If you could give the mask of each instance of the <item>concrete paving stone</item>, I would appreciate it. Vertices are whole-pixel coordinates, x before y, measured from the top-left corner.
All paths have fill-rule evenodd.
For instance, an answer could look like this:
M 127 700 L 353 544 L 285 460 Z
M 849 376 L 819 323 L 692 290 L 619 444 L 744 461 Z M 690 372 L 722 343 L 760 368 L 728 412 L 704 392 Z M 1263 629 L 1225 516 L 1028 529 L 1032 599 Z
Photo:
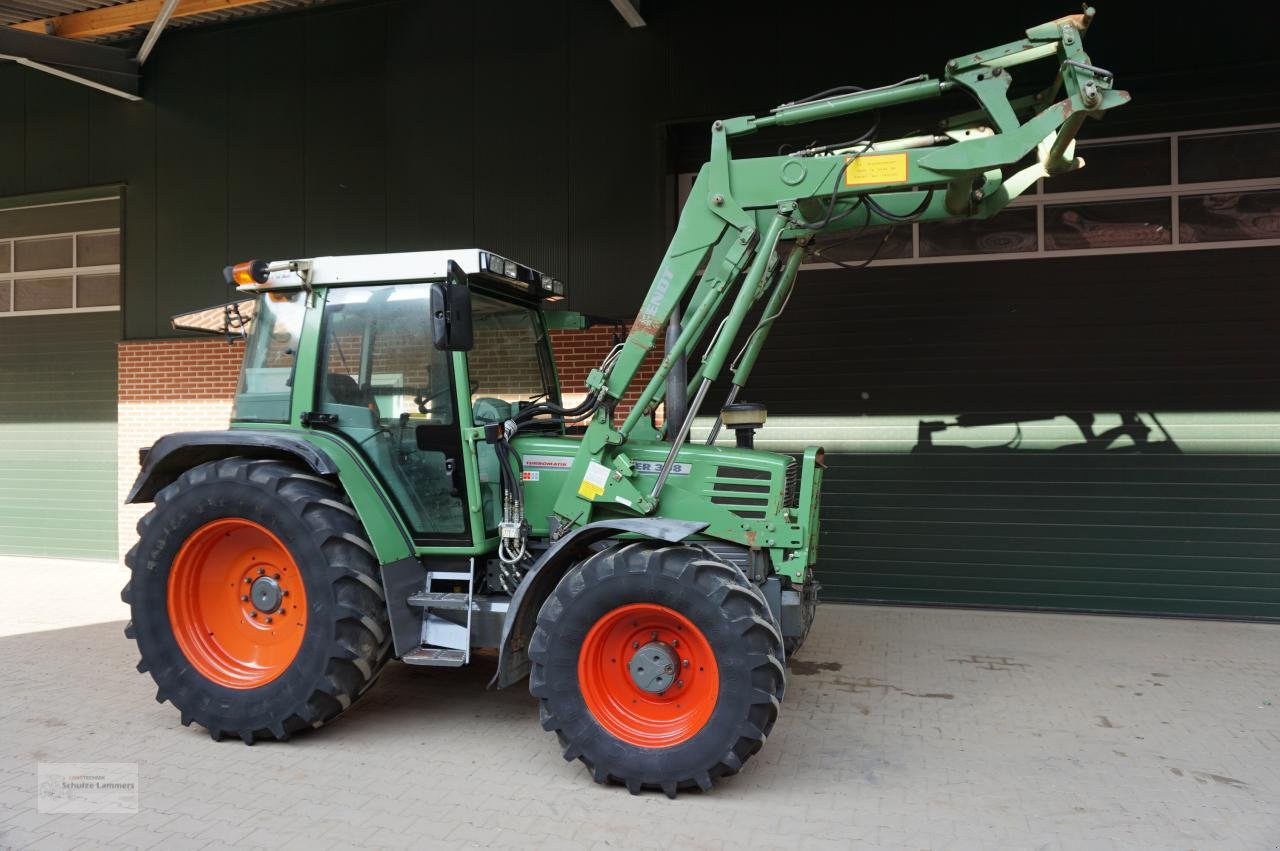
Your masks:
M 19 849 L 27 847 L 50 836 L 50 834 L 41 833 L 36 831 L 24 829 L 0 829 L 0 849 Z
M 143 851 L 160 845 L 170 839 L 169 835 L 144 828 L 132 827 L 128 831 L 110 840 L 113 846 L 139 849 Z
M 679 800 L 596 785 L 579 764 L 563 762 L 553 739 L 536 726 L 536 705 L 523 688 L 486 692 L 491 661 L 457 671 L 421 671 L 393 662 L 366 698 L 337 722 L 283 744 L 212 743 L 203 731 L 179 726 L 174 708 L 156 704 L 150 679 L 135 672 L 136 651 L 115 622 L 96 623 L 81 610 L 73 626 L 33 615 L 41 630 L 0 637 L 0 680 L 14 685 L 0 696 L 0 845 L 142 847 L 157 835 L 190 848 L 194 843 L 247 847 L 266 837 L 271 845 L 421 847 L 653 847 L 653 824 L 670 824 L 668 847 L 685 848 L 853 845 L 861 847 L 1273 848 L 1280 842 L 1280 709 L 1262 705 L 1280 680 L 1276 625 L 826 605 L 789 678 L 787 699 L 766 748 L 736 777 L 723 779 L 709 795 L 683 794 Z M 34 817 L 36 762 L 84 760 L 138 762 L 142 812 L 134 816 Z

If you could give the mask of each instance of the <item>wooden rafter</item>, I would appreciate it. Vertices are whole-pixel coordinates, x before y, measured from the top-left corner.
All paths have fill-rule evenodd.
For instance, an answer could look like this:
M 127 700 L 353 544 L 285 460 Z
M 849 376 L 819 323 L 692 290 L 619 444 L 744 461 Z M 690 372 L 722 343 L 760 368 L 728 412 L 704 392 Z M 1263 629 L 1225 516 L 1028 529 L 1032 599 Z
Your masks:
M 92 38 L 131 29 L 135 27 L 150 24 L 164 7 L 164 0 L 135 0 L 131 2 L 12 25 L 16 29 L 74 39 Z M 262 4 L 265 0 L 181 0 L 171 18 L 175 20 L 185 17 Z

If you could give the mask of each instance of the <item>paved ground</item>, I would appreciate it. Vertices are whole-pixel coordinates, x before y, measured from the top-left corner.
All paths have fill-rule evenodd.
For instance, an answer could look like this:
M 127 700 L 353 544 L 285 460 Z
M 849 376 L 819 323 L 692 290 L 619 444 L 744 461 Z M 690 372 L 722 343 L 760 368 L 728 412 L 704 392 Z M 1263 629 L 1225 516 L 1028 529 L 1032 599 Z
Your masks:
M 333 725 L 285 744 L 212 743 L 202 731 L 180 727 L 172 706 L 155 704 L 150 678 L 134 673 L 135 654 L 116 621 L 0 637 L 0 847 L 164 848 L 515 845 L 677 847 L 1095 848 L 1280 848 L 1280 626 L 828 605 L 793 668 L 783 714 L 766 748 L 742 772 L 707 795 L 685 794 L 675 801 L 593 785 L 580 765 L 562 762 L 550 737 L 537 727 L 534 703 L 522 688 L 486 693 L 489 665 L 447 673 L 390 666 L 368 698 Z M 136 815 L 39 815 L 35 808 L 37 762 L 139 762 L 141 811 Z M 28 570 L 0 564 L 4 605 L 41 629 L 54 622 L 37 590 L 24 591 Z M 43 586 L 60 598 L 95 566 L 69 564 L 48 571 Z M 101 600 L 106 618 L 119 616 L 111 600 Z M 66 614 L 84 618 L 86 604 Z

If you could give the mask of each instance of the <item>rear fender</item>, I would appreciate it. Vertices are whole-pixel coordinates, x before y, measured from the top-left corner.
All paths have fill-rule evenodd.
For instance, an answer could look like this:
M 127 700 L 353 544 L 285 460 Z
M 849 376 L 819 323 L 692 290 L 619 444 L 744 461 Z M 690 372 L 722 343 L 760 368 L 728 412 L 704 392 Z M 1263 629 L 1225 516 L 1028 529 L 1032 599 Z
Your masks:
M 513 596 L 504 621 L 497 671 L 489 686 L 503 688 L 524 678 L 531 669 L 527 651 L 541 607 L 552 591 L 573 565 L 590 555 L 592 544 L 620 534 L 637 534 L 647 538 L 676 543 L 700 532 L 707 527 L 707 523 L 656 518 L 637 518 L 597 521 L 574 530 L 548 548 L 529 570 Z
M 204 463 L 232 456 L 298 461 L 321 477 L 336 477 L 340 469 L 325 452 L 297 437 L 266 431 L 242 430 L 176 432 L 162 437 L 146 452 L 142 467 L 125 501 L 130 504 L 151 502 L 157 493 L 187 470 Z
M 233 456 L 279 460 L 299 464 L 319 476 L 339 483 L 350 499 L 368 535 L 380 563 L 386 564 L 413 556 L 414 548 L 408 533 L 387 496 L 359 456 L 339 438 L 322 433 L 312 433 L 305 436 L 266 429 L 231 429 L 222 431 L 182 432 L 164 436 L 147 451 L 141 470 L 126 499 L 127 504 L 153 501 L 157 493 L 187 470 L 204 463 Z

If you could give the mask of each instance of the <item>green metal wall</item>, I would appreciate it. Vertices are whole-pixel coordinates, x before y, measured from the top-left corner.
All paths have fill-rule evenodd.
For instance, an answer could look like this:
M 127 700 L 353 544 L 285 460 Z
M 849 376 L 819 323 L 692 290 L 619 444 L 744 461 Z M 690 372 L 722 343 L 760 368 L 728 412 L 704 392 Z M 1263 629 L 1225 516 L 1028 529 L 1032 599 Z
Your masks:
M 116 559 L 116 536 L 116 399 L 118 312 L 0 318 L 0 555 Z
M 1247 249 L 887 268 L 850 275 L 819 271 L 803 272 L 791 305 L 752 377 L 752 397 L 769 402 L 773 441 L 823 443 L 831 452 L 824 492 L 820 571 L 828 599 L 1011 606 L 1280 618 L 1280 301 L 1275 297 L 1280 248 Z M 920 423 L 953 421 L 957 414 L 1008 416 L 1009 425 L 946 429 L 922 440 Z M 1101 437 L 1127 411 L 1150 429 L 1145 442 Z M 1090 446 L 1069 415 L 1095 414 L 1099 441 Z
M 912 28 L 911 39 L 880 37 L 903 31 L 902 10 L 890 4 L 851 10 L 839 0 L 805 3 L 803 24 L 725 0 L 645 2 L 646 28 L 630 30 L 610 5 L 599 0 L 482 0 L 472 3 L 383 0 L 351 3 L 165 34 L 145 66 L 143 103 L 131 103 L 13 64 L 0 64 L 0 198 L 107 184 L 125 186 L 125 337 L 167 337 L 170 314 L 224 299 L 219 270 L 228 262 L 261 257 L 427 249 L 479 244 L 521 259 L 569 281 L 572 307 L 603 315 L 631 316 L 664 248 L 668 168 L 683 169 L 666 145 L 669 126 L 692 122 L 703 146 L 711 119 L 769 107 L 838 84 L 876 85 L 926 70 L 939 74 L 946 57 L 1012 37 L 1025 26 L 1062 15 L 1061 0 L 987 3 L 979 16 L 962 3 L 930 9 L 929 26 Z M 1118 65 L 1137 102 L 1107 121 L 1106 133 L 1180 129 L 1189 126 L 1274 120 L 1277 76 L 1260 66 L 1246 75 L 1231 69 L 1241 56 L 1270 56 L 1265 28 L 1242 28 L 1230 17 L 1151 16 L 1141 4 L 1104 9 L 1089 44 L 1099 62 Z M 1193 37 L 1195 52 L 1167 50 L 1168 42 Z

